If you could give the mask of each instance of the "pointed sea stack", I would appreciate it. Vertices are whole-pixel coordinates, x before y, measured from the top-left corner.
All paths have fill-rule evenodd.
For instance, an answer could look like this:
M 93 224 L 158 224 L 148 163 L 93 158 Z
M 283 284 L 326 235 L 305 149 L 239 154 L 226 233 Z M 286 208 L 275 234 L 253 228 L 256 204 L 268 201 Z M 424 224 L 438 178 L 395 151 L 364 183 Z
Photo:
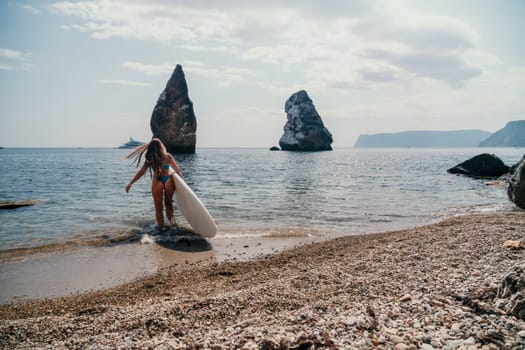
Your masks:
M 154 137 L 158 138 L 163 142 L 170 153 L 194 153 L 196 142 L 196 119 L 193 108 L 193 103 L 189 98 L 187 85 L 184 73 L 181 66 L 177 65 L 163 92 L 161 94 L 153 111 L 150 123 L 150 126 Z
M 293 94 L 286 102 L 285 107 L 285 111 L 287 115 L 287 121 L 283 128 L 284 133 L 278 142 L 282 150 L 295 151 L 319 151 L 332 150 L 331 145 L 333 141 L 332 135 L 324 125 L 312 101 L 306 91 L 302 90 Z

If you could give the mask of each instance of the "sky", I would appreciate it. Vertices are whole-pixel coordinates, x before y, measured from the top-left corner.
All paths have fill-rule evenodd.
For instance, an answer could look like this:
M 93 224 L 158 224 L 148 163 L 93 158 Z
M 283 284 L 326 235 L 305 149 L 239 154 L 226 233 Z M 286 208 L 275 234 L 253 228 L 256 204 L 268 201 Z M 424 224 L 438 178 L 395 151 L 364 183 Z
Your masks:
M 177 63 L 182 65 L 197 119 L 197 147 L 269 147 L 278 144 L 286 121 L 285 102 L 295 91 L 306 90 L 334 139 L 333 147 L 351 147 L 359 135 L 410 130 L 443 130 L 480 129 L 493 132 L 503 127 L 508 121 L 525 118 L 525 0 L 397 0 L 393 1 L 307 0 L 170 0 L 16 1 L 0 0 L 0 147 L 115 147 L 131 137 L 146 142 L 151 136 L 149 123 L 154 106 Z

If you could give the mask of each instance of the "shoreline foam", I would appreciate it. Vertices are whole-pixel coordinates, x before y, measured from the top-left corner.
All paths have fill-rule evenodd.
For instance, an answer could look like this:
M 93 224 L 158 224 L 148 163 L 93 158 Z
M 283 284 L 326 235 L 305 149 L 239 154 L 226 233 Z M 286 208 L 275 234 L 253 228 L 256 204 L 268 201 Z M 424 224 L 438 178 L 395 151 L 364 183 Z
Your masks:
M 39 300 L 0 306 L 0 345 L 5 348 L 54 347 L 146 348 L 150 346 L 161 349 L 214 348 L 254 348 L 276 349 L 296 346 L 328 348 L 428 348 L 519 348 L 525 346 L 525 321 L 503 314 L 479 312 L 462 302 L 461 298 L 485 295 L 482 303 L 491 304 L 491 295 L 510 267 L 525 260 L 525 250 L 511 250 L 501 247 L 506 239 L 524 239 L 525 216 L 522 211 L 503 214 L 488 214 L 451 218 L 439 223 L 402 231 L 345 237 L 309 244 L 268 256 L 242 262 L 223 262 L 181 269 L 179 265 L 165 268 L 154 275 L 109 289 L 56 299 Z

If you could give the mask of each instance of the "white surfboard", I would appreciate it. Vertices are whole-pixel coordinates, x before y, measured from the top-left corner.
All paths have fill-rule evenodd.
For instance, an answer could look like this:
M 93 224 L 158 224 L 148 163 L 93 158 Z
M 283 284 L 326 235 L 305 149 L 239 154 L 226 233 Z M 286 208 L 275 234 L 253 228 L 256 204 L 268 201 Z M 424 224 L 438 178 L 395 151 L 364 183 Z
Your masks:
M 217 228 L 213 218 L 197 196 L 178 174 L 174 173 L 172 175 L 175 186 L 175 196 L 178 208 L 196 233 L 203 237 L 210 238 L 216 235 Z

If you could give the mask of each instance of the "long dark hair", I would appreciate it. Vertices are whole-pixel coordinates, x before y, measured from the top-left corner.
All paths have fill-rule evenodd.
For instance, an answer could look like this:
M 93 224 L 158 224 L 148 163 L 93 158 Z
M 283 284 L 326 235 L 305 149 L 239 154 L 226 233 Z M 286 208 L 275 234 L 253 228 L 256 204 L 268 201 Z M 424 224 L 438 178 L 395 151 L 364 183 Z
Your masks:
M 127 156 L 126 155 L 125 160 L 132 159 L 132 162 L 135 162 L 137 167 L 139 166 L 143 155 L 145 154 L 145 159 L 148 163 L 150 170 L 159 174 L 161 173 L 161 168 L 167 151 L 164 145 L 159 138 L 153 138 L 149 143 L 142 145 L 137 148 Z

